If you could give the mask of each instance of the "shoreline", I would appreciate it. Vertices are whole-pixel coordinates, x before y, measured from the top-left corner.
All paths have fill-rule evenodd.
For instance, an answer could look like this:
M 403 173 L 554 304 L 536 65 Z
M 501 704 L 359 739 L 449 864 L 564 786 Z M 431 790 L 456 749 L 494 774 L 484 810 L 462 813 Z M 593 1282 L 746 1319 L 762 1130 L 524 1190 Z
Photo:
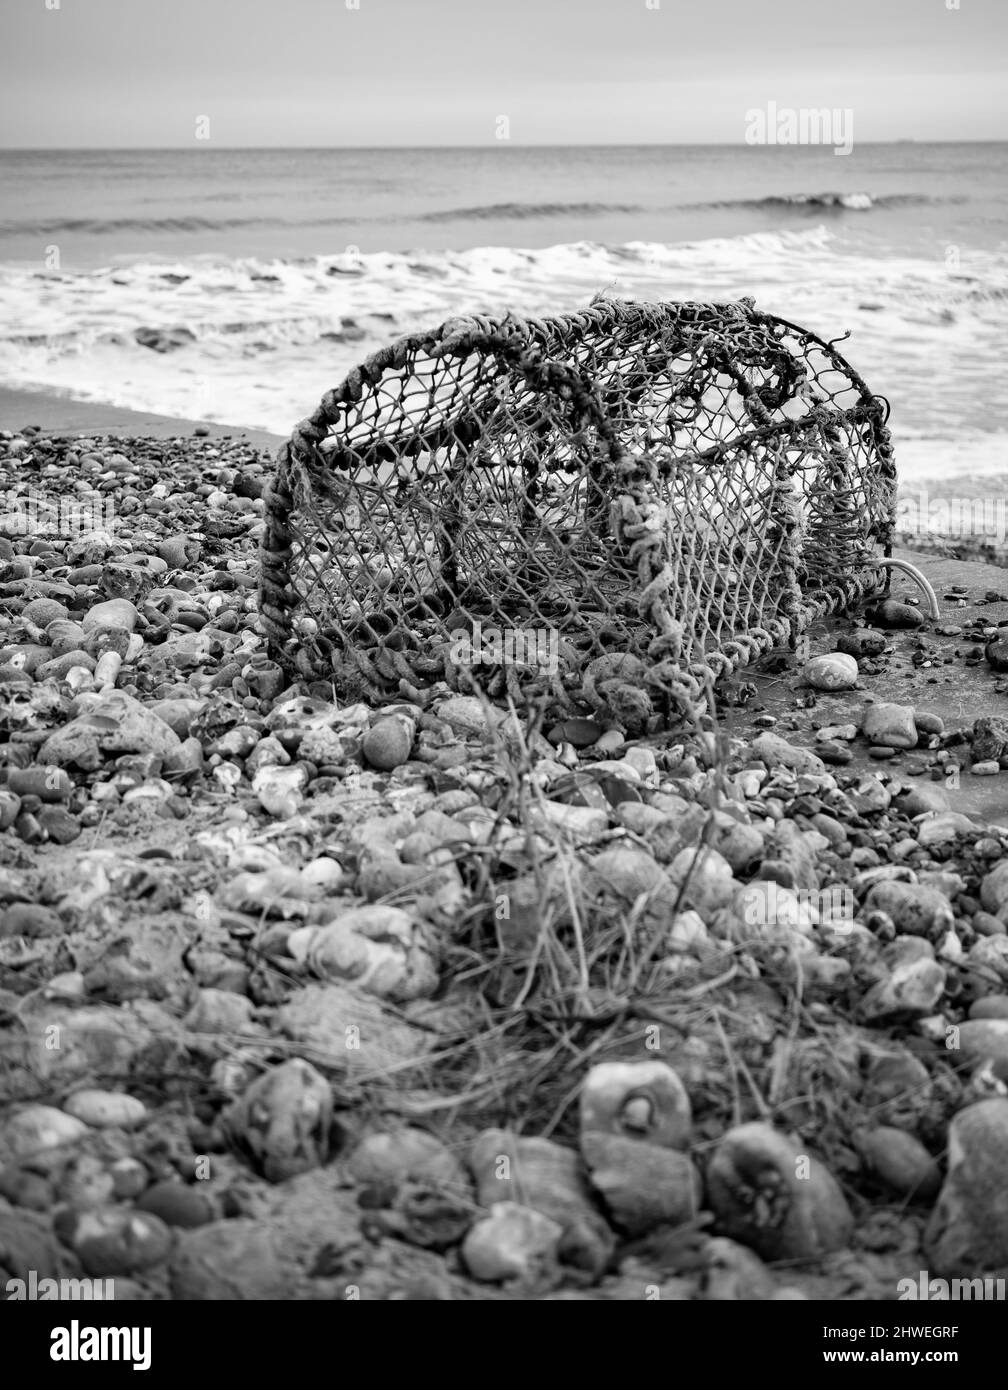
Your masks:
M 45 391 L 0 387 L 0 428 L 17 432 L 26 427 L 37 426 L 48 434 L 118 435 L 123 436 L 169 438 L 192 435 L 199 429 L 201 438 L 241 437 L 254 445 L 272 452 L 286 441 L 286 437 L 257 428 L 163 415 L 151 412 L 133 410 L 97 402 L 80 401 Z
M 286 436 L 247 426 L 170 416 L 97 402 L 80 401 L 42 390 L 0 387 L 0 428 L 17 433 L 26 427 L 37 427 L 46 435 L 106 435 L 120 437 L 242 439 L 272 454 L 286 441 Z M 909 551 L 946 559 L 970 560 L 996 567 L 1008 567 L 1008 547 L 1003 536 L 942 534 L 936 531 L 928 537 L 915 536 L 897 524 L 897 543 Z M 954 484 L 966 500 L 984 496 L 984 482 L 999 481 L 1008 493 L 1008 471 L 996 478 L 962 477 Z M 899 480 L 900 502 L 917 495 L 943 492 L 942 479 Z

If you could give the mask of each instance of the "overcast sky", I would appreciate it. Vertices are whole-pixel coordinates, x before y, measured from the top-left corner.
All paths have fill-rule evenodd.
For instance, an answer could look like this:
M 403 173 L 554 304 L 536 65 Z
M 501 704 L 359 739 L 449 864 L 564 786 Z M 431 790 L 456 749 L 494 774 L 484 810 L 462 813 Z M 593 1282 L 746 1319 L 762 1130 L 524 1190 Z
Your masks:
M 194 144 L 197 116 L 208 116 L 214 145 L 467 145 L 494 141 L 497 117 L 508 116 L 512 143 L 741 142 L 747 108 L 780 107 L 851 108 L 859 140 L 1008 139 L 1008 0 L 914 0 L 463 0 L 358 0 L 262 0 L 0 0 L 0 143 L 5 147 L 185 146 Z

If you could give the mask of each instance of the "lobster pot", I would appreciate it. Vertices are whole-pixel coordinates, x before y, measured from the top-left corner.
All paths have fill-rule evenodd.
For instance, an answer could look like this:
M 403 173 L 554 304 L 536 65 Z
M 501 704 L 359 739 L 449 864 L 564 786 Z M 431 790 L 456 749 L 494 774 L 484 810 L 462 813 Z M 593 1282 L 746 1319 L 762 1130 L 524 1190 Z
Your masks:
M 870 560 L 891 541 L 895 502 L 894 472 L 882 404 L 828 344 L 743 302 L 722 306 L 599 302 L 580 314 L 540 320 L 457 320 L 379 351 L 327 396 L 281 450 L 266 502 L 260 589 L 260 611 L 273 655 L 292 672 L 333 683 L 341 696 L 383 701 L 437 681 L 524 701 L 543 698 L 567 712 L 609 713 L 632 725 L 702 712 L 708 684 L 772 646 L 793 644 L 811 621 L 881 587 Z

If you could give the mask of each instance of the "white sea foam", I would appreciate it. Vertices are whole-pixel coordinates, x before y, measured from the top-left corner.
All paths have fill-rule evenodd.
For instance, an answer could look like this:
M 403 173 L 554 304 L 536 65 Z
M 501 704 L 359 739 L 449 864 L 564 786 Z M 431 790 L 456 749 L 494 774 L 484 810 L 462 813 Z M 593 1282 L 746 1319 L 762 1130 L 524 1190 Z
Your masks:
M 533 316 L 585 306 L 597 292 L 630 298 L 725 300 L 749 293 L 759 306 L 835 339 L 850 327 L 853 336 L 840 347 L 873 388 L 893 401 L 892 424 L 901 474 L 916 477 L 953 468 L 976 473 L 1008 467 L 1008 382 L 1002 369 L 1008 257 L 996 251 L 970 253 L 952 270 L 940 259 L 852 250 L 823 224 L 674 244 L 634 241 L 609 246 L 584 240 L 537 249 L 484 246 L 461 251 L 344 253 L 298 260 L 236 259 L 200 255 L 173 262 L 136 259 L 93 271 L 42 272 L 15 265 L 0 266 L 0 376 L 10 385 L 52 389 L 86 399 L 170 414 L 233 421 L 285 433 L 363 356 L 404 333 L 425 330 L 454 315 L 518 313 Z M 163 353 L 141 344 L 158 333 L 174 333 L 179 345 Z

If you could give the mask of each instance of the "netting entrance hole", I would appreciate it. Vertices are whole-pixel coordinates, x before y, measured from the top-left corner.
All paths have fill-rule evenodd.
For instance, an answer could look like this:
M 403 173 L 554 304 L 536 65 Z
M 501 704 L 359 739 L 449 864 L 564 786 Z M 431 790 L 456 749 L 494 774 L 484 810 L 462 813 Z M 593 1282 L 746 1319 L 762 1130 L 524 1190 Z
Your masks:
M 598 302 L 578 314 L 537 319 L 458 319 L 377 352 L 332 390 L 282 447 L 265 503 L 259 606 L 272 654 L 294 675 L 331 682 L 342 697 L 382 703 L 438 682 L 524 703 L 545 698 L 558 712 L 606 715 L 637 729 L 702 716 L 710 686 L 773 647 L 794 647 L 812 622 L 879 592 L 887 581 L 871 560 L 890 552 L 895 516 L 895 471 L 886 420 L 888 409 L 830 343 L 743 300 L 726 305 Z

